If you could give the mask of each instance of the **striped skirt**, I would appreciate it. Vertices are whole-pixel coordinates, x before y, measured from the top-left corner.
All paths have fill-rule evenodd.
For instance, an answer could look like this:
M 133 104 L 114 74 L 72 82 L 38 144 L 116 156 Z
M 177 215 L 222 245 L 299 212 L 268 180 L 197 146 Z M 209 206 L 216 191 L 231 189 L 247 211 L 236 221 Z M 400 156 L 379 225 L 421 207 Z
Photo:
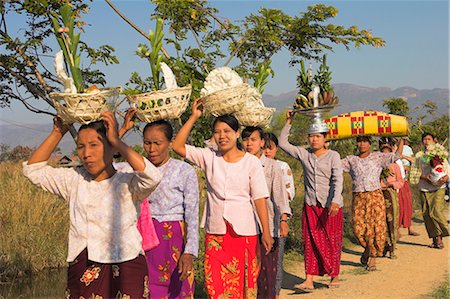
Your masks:
M 403 186 L 399 191 L 398 195 L 399 199 L 399 227 L 407 228 L 411 227 L 412 223 L 412 216 L 413 212 L 412 201 L 412 194 L 409 182 L 405 181 Z
M 304 245 L 304 257 L 306 274 L 317 275 L 323 276 L 327 274 L 331 277 L 338 276 L 340 271 L 340 263 L 342 247 L 343 231 L 343 213 L 341 207 L 336 216 L 328 216 L 329 209 L 318 206 L 310 206 L 305 203 L 303 208 L 302 219 L 302 230 Z

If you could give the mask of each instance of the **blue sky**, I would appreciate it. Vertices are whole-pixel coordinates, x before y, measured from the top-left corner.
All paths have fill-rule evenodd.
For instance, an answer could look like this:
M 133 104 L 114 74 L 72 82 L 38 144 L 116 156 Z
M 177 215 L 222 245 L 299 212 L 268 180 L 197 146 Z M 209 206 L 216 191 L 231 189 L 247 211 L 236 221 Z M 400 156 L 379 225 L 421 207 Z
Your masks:
M 328 63 L 333 73 L 333 83 L 348 83 L 371 87 L 383 87 L 396 88 L 404 86 L 410 86 L 420 89 L 449 88 L 449 1 L 324 1 L 320 2 L 304 1 L 210 1 L 211 5 L 219 9 L 219 16 L 233 20 L 241 19 L 246 15 L 257 12 L 260 7 L 278 8 L 292 15 L 306 11 L 307 6 L 316 3 L 323 3 L 337 7 L 340 13 L 329 22 L 338 25 L 349 26 L 354 25 L 370 30 L 373 35 L 386 39 L 386 47 L 379 49 L 370 47 L 352 48 L 349 52 L 341 46 L 336 46 L 333 53 L 328 53 Z M 90 13 L 84 17 L 91 26 L 86 28 L 81 38 L 90 45 L 96 47 L 105 44 L 110 44 L 115 48 L 120 64 L 101 68 L 107 75 L 107 80 L 110 86 L 125 85 L 133 70 L 144 76 L 150 75 L 150 70 L 146 61 L 139 59 L 134 53 L 138 43 L 146 43 L 145 39 L 124 22 L 102 1 L 94 1 Z M 276 75 L 266 86 L 266 93 L 275 95 L 295 89 L 297 69 L 288 67 L 289 53 L 283 52 L 273 58 L 273 65 Z M 146 32 L 155 26 L 150 18 L 153 8 L 149 1 L 114 1 L 115 5 L 128 17 Z M 1 109 L 0 124 L 6 123 L 2 120 L 13 120 L 19 123 L 51 123 L 50 116 L 35 115 L 15 103 L 11 109 Z M 18 16 L 11 20 L 18 29 L 23 20 Z M 56 52 L 58 48 L 53 40 L 48 41 Z

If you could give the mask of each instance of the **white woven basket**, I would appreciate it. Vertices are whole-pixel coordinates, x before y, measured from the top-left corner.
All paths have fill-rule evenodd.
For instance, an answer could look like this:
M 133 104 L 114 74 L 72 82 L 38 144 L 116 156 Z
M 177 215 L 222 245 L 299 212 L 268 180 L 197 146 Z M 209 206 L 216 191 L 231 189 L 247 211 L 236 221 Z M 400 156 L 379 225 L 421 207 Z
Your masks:
M 208 95 L 204 97 L 204 106 L 206 114 L 210 114 L 216 117 L 222 115 L 228 114 L 232 114 L 236 112 L 241 110 L 245 104 L 244 100 L 246 95 L 247 89 L 249 88 L 248 84 L 244 84 L 237 86 L 232 87 L 217 91 Z
M 136 115 L 139 120 L 143 122 L 153 122 L 162 119 L 178 119 L 188 106 L 192 89 L 191 84 L 187 86 L 168 90 L 161 90 L 140 94 L 127 96 L 130 105 L 138 109 Z
M 113 107 L 118 99 L 121 88 L 119 87 L 112 88 L 101 88 L 98 92 L 88 93 L 80 93 L 74 94 L 54 92 L 49 94 L 59 117 L 66 123 L 72 124 L 73 123 L 77 123 L 86 124 L 100 119 L 100 114 L 105 111 L 109 111 L 115 108 Z
M 247 107 L 238 112 L 234 114 L 241 126 L 248 127 L 252 126 L 255 127 L 268 128 L 271 123 L 273 114 L 276 110 L 275 108 L 259 107 L 248 108 L 248 105 Z

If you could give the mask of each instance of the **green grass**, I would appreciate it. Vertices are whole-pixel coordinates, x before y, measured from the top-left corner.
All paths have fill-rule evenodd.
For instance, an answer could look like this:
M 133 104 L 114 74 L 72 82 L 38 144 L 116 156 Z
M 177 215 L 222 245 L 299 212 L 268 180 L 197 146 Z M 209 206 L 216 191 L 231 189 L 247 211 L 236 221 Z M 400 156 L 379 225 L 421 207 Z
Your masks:
M 432 298 L 441 299 L 446 299 L 450 298 L 450 289 L 449 284 L 450 284 L 448 276 L 448 274 L 446 280 L 441 283 L 432 293 L 431 296 Z

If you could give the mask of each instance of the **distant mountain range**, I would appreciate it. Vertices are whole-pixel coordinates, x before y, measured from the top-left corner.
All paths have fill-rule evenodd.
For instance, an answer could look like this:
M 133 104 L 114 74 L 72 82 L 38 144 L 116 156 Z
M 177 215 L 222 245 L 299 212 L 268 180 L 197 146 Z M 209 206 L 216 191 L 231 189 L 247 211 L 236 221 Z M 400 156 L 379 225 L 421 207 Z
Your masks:
M 340 98 L 340 106 L 336 107 L 331 113 L 338 114 L 351 111 L 372 110 L 382 111 L 386 109 L 382 108 L 383 100 L 391 98 L 404 98 L 408 103 L 411 115 L 416 116 L 418 112 L 415 108 L 421 106 L 425 101 L 429 100 L 433 101 L 441 112 L 448 113 L 449 107 L 449 89 L 439 89 L 441 88 L 419 90 L 412 87 L 404 87 L 393 89 L 382 87 L 376 88 L 372 88 L 350 84 L 341 83 L 333 85 L 335 93 Z M 297 91 L 292 91 L 275 96 L 271 95 L 264 95 L 263 100 L 266 106 L 276 108 L 278 112 L 292 107 Z
M 335 93 L 340 99 L 340 105 L 333 110 L 331 114 L 339 114 L 351 111 L 369 110 L 386 111 L 382 106 L 383 100 L 391 98 L 404 98 L 409 103 L 411 116 L 417 116 L 421 112 L 414 108 L 421 106 L 425 101 L 430 100 L 436 103 L 439 111 L 444 114 L 449 112 L 449 89 L 439 89 L 441 88 L 419 90 L 412 87 L 403 87 L 395 89 L 386 88 L 382 87 L 378 88 L 372 88 L 350 84 L 336 84 L 334 87 Z M 52 126 L 31 124 L 24 126 L 0 125 L 0 144 L 5 144 L 12 147 L 19 145 L 34 147 L 38 145 L 50 132 Z M 275 96 L 273 95 L 263 95 L 263 101 L 267 107 L 274 107 L 280 112 L 291 107 L 294 102 L 297 91 L 292 91 Z M 69 134 L 64 138 L 60 144 L 61 151 L 66 154 L 70 154 L 75 147 L 74 142 Z M 142 138 L 136 132 L 128 135 L 125 140 L 127 143 L 132 145 L 142 143 Z

